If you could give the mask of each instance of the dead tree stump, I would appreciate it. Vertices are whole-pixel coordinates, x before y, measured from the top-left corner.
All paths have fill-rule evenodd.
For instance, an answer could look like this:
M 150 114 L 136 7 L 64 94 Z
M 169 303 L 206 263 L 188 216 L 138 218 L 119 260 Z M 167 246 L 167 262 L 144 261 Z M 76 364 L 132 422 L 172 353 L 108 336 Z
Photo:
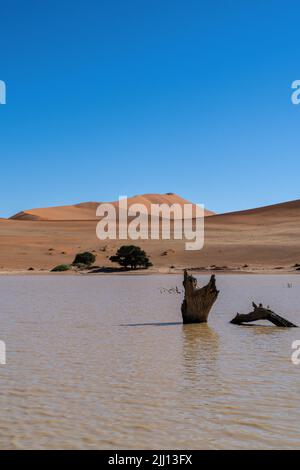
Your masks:
M 236 317 L 232 319 L 230 323 L 240 325 L 242 324 L 259 320 L 267 320 L 279 327 L 297 327 L 297 326 L 285 319 L 278 315 L 268 308 L 264 308 L 262 304 L 257 305 L 253 302 L 252 304 L 255 310 L 247 314 L 241 314 L 237 313 Z
M 216 276 L 212 275 L 208 284 L 201 288 L 197 288 L 197 280 L 193 276 L 189 275 L 185 269 L 184 274 L 184 279 L 183 284 L 185 291 L 185 296 L 181 308 L 183 323 L 203 323 L 207 322 L 208 316 L 211 309 L 218 296 L 219 292 L 216 288 L 215 277 Z

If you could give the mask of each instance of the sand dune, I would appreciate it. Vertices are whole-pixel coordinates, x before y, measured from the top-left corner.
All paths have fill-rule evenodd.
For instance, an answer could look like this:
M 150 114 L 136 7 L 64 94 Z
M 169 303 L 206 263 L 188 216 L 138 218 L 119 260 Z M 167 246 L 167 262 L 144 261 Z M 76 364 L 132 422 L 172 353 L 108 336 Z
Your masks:
M 40 208 L 28 210 L 23 211 L 16 214 L 11 217 L 12 220 L 46 221 L 55 220 L 60 221 L 75 220 L 96 220 L 96 210 L 99 204 L 100 203 L 93 202 L 75 205 L 63 206 L 44 208 Z
M 259 272 L 284 272 L 277 269 L 292 272 L 294 263 L 300 263 L 300 200 L 248 210 L 205 217 L 205 245 L 202 251 L 186 251 L 184 240 L 139 240 L 134 242 L 147 251 L 154 265 L 153 271 L 167 272 L 182 268 L 215 269 L 234 270 L 238 272 L 248 271 Z M 74 206 L 26 211 L 10 220 L 0 220 L 0 271 L 27 270 L 30 266 L 37 270 L 46 270 L 60 263 L 71 263 L 76 253 L 85 250 L 94 251 L 97 256 L 97 266 L 112 266 L 109 258 L 124 241 L 114 240 L 99 241 L 96 237 L 95 207 L 99 203 L 88 203 Z M 149 204 L 157 201 L 157 195 L 144 195 L 134 199 Z M 184 201 L 178 196 L 172 195 L 171 201 Z M 159 197 L 159 203 L 163 200 Z M 168 197 L 166 202 L 170 202 Z
M 97 208 L 101 202 L 88 202 L 74 205 L 34 209 L 22 211 L 12 216 L 11 219 L 16 220 L 29 220 L 33 221 L 44 220 L 54 220 L 58 221 L 63 220 L 97 220 L 96 213 Z M 170 205 L 175 204 L 182 206 L 185 204 L 191 204 L 190 202 L 175 194 L 167 193 L 169 194 L 148 194 L 140 195 L 128 198 L 128 205 L 137 204 L 143 204 L 150 212 L 150 204 L 166 204 Z M 115 201 L 110 203 L 112 204 L 118 209 L 119 205 L 119 201 Z M 205 210 L 205 216 L 212 215 L 213 211 Z
M 281 223 L 285 221 L 290 221 L 295 218 L 298 218 L 300 213 L 300 200 L 294 200 L 296 201 L 291 201 L 262 207 L 235 212 L 229 212 L 224 214 L 216 215 L 217 220 L 221 221 L 223 218 L 227 222 L 245 222 L 254 224 L 259 223 L 264 223 L 264 220 L 267 219 L 272 222 Z

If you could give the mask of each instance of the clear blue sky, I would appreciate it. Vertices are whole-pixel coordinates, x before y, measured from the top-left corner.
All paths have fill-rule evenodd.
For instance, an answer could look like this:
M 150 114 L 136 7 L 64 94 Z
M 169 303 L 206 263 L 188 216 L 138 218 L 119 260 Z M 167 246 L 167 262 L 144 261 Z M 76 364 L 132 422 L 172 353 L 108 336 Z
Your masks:
M 300 78 L 300 7 L 298 1 L 182 0 L 80 0 L 10 1 L 1 3 L 0 45 L 1 49 L 0 78 L 7 82 L 7 104 L 0 107 L 0 216 L 8 216 L 22 209 L 95 200 L 116 200 L 120 194 L 134 195 L 149 192 L 175 192 L 218 212 L 241 209 L 299 198 L 300 148 L 300 106 L 292 106 L 290 98 L 292 81 Z

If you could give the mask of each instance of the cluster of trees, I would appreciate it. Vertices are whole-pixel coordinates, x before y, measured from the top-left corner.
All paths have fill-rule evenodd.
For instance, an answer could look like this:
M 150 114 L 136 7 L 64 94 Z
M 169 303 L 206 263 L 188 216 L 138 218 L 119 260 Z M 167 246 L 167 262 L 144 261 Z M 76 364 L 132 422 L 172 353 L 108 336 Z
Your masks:
M 62 264 L 57 266 L 52 269 L 52 272 L 62 272 L 70 270 L 72 266 L 79 267 L 85 267 L 92 266 L 96 260 L 96 256 L 92 253 L 88 252 L 83 252 L 85 253 L 78 253 L 75 257 L 74 261 L 71 265 L 67 264 Z
M 116 254 L 110 257 L 110 261 L 118 263 L 122 267 L 129 269 L 137 269 L 139 268 L 146 269 L 152 266 L 148 256 L 140 247 L 132 245 L 124 245 L 117 250 Z M 89 252 L 85 252 L 83 253 L 79 253 L 76 255 L 72 265 L 64 264 L 59 265 L 52 269 L 52 272 L 61 272 L 69 270 L 72 266 L 79 267 L 88 267 L 93 265 L 96 261 L 96 257 L 93 253 Z

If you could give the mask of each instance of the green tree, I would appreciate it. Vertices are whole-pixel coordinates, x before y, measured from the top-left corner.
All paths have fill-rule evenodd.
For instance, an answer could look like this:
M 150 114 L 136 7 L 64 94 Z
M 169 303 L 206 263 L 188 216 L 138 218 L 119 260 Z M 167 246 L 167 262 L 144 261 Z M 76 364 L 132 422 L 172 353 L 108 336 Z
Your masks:
M 140 247 L 132 245 L 122 245 L 117 251 L 115 255 L 110 257 L 110 261 L 119 263 L 119 265 L 126 268 L 130 267 L 132 269 L 142 268 L 146 269 L 153 265 L 149 260 L 149 258 L 146 254 Z

